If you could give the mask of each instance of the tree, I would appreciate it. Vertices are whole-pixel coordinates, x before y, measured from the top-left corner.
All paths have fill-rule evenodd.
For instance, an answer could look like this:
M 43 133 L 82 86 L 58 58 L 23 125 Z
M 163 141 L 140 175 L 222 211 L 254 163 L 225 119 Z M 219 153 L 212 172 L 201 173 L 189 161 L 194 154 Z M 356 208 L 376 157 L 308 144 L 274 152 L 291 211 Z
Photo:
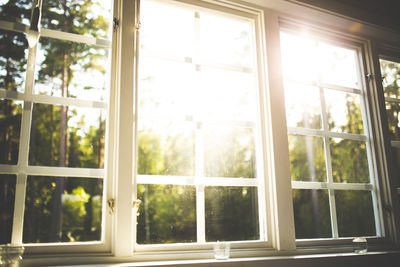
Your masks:
M 30 164 L 49 166 L 99 168 L 103 166 L 105 120 L 100 117 L 98 128 L 92 125 L 88 131 L 83 137 L 79 132 L 79 125 L 75 126 L 69 123 L 71 116 L 77 116 L 76 110 L 66 106 L 58 106 L 34 104 L 30 149 Z M 82 43 L 77 43 L 48 38 L 41 38 L 40 45 L 45 59 L 41 62 L 36 83 L 54 94 L 64 97 L 78 97 L 70 93 L 72 87 L 75 87 L 74 80 L 77 73 L 85 72 L 89 69 L 94 69 L 104 74 L 106 69 L 98 63 L 98 59 L 104 56 L 103 49 L 98 49 Z M 82 35 L 90 35 L 94 37 L 106 37 L 109 23 L 102 15 L 91 13 L 102 8 L 97 1 L 58 1 L 50 0 L 43 2 L 42 10 L 43 14 L 41 23 L 42 27 Z M 71 194 L 74 189 L 67 189 L 75 180 L 71 178 L 58 177 L 54 179 L 55 186 L 51 193 L 51 207 L 47 206 L 43 209 L 50 213 L 48 229 L 52 236 L 46 236 L 46 242 L 52 242 L 82 240 L 98 240 L 101 231 L 97 231 L 97 237 L 92 234 L 93 219 L 97 196 L 103 194 L 96 189 L 102 186 L 102 181 L 90 182 L 85 183 L 85 179 L 79 180 L 89 198 L 84 204 L 86 212 L 83 221 L 75 221 L 83 224 L 88 234 L 76 236 L 65 237 L 65 228 L 70 227 L 66 223 L 71 220 L 71 212 L 65 212 L 65 205 L 70 205 L 63 201 L 63 195 Z M 27 211 L 34 219 L 33 208 L 38 200 L 38 196 L 34 194 L 28 198 Z M 31 184 L 32 190 L 40 190 L 45 184 L 40 185 L 34 178 Z M 35 228 L 33 220 L 26 220 L 26 228 Z M 39 242 L 40 238 L 31 236 L 31 242 Z M 91 89 L 91 87 L 83 87 L 83 89 Z M 75 189 L 80 186 L 75 185 Z

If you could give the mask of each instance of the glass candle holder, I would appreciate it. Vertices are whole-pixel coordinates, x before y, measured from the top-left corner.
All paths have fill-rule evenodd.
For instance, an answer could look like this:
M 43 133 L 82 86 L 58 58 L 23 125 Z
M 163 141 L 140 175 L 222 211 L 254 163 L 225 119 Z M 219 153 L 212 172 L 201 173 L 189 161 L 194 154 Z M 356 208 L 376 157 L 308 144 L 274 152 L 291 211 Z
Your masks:
M 24 248 L 25 247 L 17 245 L 8 244 L 4 245 L 0 245 L 0 266 L 19 267 L 22 260 L 22 256 L 24 252 Z
M 214 244 L 214 255 L 215 259 L 220 260 L 225 260 L 229 259 L 230 253 L 230 244 L 226 242 L 218 242 Z
M 366 254 L 368 249 L 367 242 L 366 238 L 360 237 L 356 237 L 358 238 L 354 238 L 353 241 L 354 253 L 361 254 Z

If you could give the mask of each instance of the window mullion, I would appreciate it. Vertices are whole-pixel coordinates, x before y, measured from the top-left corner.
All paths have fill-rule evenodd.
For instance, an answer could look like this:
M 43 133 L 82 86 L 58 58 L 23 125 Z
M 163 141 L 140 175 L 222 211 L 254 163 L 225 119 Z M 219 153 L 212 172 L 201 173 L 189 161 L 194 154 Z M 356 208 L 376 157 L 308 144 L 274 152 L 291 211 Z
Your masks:
M 268 96 L 266 107 L 269 114 L 269 132 L 266 136 L 270 136 L 268 144 L 270 147 L 268 156 L 272 158 L 270 169 L 272 170 L 270 173 L 272 182 L 271 187 L 271 199 L 273 206 L 274 214 L 273 219 L 274 245 L 279 250 L 293 250 L 296 248 L 295 237 L 293 205 L 290 175 L 289 154 L 288 147 L 287 128 L 286 124 L 285 107 L 281 62 L 280 37 L 280 33 L 279 18 L 277 14 L 272 12 L 265 15 L 264 22 L 265 32 L 266 34 L 265 39 L 267 66 L 275 66 L 272 68 L 268 68 L 269 86 L 269 91 L 266 95 Z
M 324 150 L 325 154 L 326 164 L 327 184 L 332 185 L 333 183 L 332 168 L 330 148 L 330 142 L 328 134 L 328 119 L 326 111 L 326 105 L 324 92 L 324 88 L 320 87 L 320 96 L 321 106 L 322 118 L 323 128 Z M 338 238 L 338 226 L 337 221 L 336 204 L 335 197 L 333 189 L 328 189 L 329 202 L 331 222 L 332 236 L 334 238 Z
M 134 160 L 133 158 L 135 149 L 133 138 L 136 136 L 134 130 L 135 123 L 134 90 L 134 78 L 132 74 L 134 72 L 135 48 L 135 21 L 136 1 L 126 0 L 122 0 L 119 4 L 118 15 L 120 18 L 121 25 L 117 33 L 117 41 L 119 49 L 117 59 L 119 63 L 118 68 L 120 74 L 118 90 L 116 96 L 117 105 L 116 120 L 116 141 L 116 168 L 115 172 L 116 180 L 116 184 L 114 193 L 116 197 L 113 254 L 117 256 L 129 256 L 133 253 L 136 221 L 134 215 L 132 205 L 134 189 L 134 182 L 133 177 L 134 171 L 133 164 Z
M 24 215 L 27 179 L 27 174 L 19 172 L 17 175 L 17 179 L 15 195 L 14 212 L 12 236 L 12 243 L 17 244 L 22 244 Z M 28 167 L 29 151 L 29 145 L 32 114 L 32 102 L 25 101 L 23 104 L 23 109 L 21 123 L 20 141 L 19 145 L 18 164 L 18 170 L 25 169 Z M 34 83 L 35 61 L 36 57 L 37 45 L 28 49 L 28 53 L 27 68 L 25 82 L 25 89 L 24 94 L 30 96 L 32 95 Z

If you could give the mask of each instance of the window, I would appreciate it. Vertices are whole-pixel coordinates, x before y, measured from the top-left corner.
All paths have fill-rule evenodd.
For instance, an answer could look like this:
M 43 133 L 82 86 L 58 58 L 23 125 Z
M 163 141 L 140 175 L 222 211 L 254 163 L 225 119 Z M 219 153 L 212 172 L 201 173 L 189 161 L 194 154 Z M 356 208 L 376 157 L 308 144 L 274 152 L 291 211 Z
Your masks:
M 41 243 L 99 241 L 103 240 L 104 192 L 107 111 L 109 94 L 111 33 L 110 29 L 111 1 L 56 1 L 21 1 L 0 1 L 0 133 L 0 211 L 1 215 L 0 228 L 1 232 L 0 243 L 27 244 Z M 37 9 L 41 12 L 40 29 L 40 38 L 36 44 L 37 31 L 27 26 L 37 20 Z
M 264 229 L 263 188 L 263 160 L 259 121 L 258 74 L 255 53 L 255 37 L 254 20 L 247 18 L 170 2 L 142 1 L 141 6 L 140 53 L 138 100 L 138 117 L 137 186 L 138 198 L 142 201 L 137 229 L 137 244 L 146 244 L 195 242 L 202 243 L 213 241 L 265 240 Z
M 392 60 L 388 60 L 384 58 L 380 58 L 380 65 L 382 77 L 386 111 L 387 121 L 389 128 L 390 139 L 392 148 L 391 154 L 392 158 L 392 162 L 395 169 L 396 186 L 399 187 L 400 183 L 400 172 L 399 168 L 400 152 L 400 63 Z
M 390 210 L 391 200 L 397 201 L 388 188 L 395 186 L 388 180 L 384 133 L 381 119 L 376 81 L 365 77 L 381 66 L 393 158 L 399 161 L 399 60 L 385 57 L 378 59 L 373 38 L 384 39 L 398 47 L 398 35 L 365 24 L 354 32 L 348 30 L 354 21 L 300 5 L 295 1 L 273 1 L 165 0 L 34 0 L 0 0 L 0 244 L 23 244 L 28 260 L 27 265 L 57 265 L 64 254 L 76 264 L 131 259 L 135 261 L 212 258 L 212 244 L 220 240 L 230 242 L 233 257 L 245 257 L 311 253 L 301 245 L 314 246 L 312 252 L 351 251 L 352 237 L 364 236 L 378 244 L 394 244 L 399 233 L 397 213 Z M 301 16 L 309 16 L 314 23 L 303 24 Z M 35 25 L 39 13 L 39 35 Z
M 365 101 L 366 91 L 362 78 L 360 48 L 348 46 L 344 44 L 332 43 L 308 36 L 297 35 L 289 32 L 281 32 L 282 54 L 290 162 L 296 235 L 297 239 L 350 237 L 359 236 L 381 236 L 380 215 L 377 199 L 375 173 L 372 153 L 370 132 Z

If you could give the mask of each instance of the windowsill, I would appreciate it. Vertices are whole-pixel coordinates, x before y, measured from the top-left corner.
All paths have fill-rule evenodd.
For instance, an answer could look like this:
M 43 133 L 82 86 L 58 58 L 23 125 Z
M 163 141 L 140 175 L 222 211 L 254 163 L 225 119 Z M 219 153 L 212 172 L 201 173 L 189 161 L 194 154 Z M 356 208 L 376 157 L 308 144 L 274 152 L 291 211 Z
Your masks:
M 205 259 L 156 260 L 150 260 L 138 261 L 138 257 L 126 258 L 116 257 L 104 255 L 63 255 L 37 258 L 29 257 L 23 262 L 23 266 L 53 266 L 108 267 L 126 266 L 139 267 L 166 266 L 189 267 L 212 267 L 216 266 L 243 267 L 274 266 L 272 267 L 289 266 L 294 267 L 301 266 L 314 267 L 321 266 L 325 267 L 334 266 L 339 266 L 343 267 L 348 266 L 397 266 L 396 263 L 400 262 L 400 251 L 391 250 L 385 251 L 372 251 L 365 254 L 358 254 L 350 252 L 303 254 L 308 252 L 301 249 L 295 252 L 280 252 L 280 255 L 257 257 L 249 257 L 231 258 L 227 260 L 216 260 L 211 258 Z

